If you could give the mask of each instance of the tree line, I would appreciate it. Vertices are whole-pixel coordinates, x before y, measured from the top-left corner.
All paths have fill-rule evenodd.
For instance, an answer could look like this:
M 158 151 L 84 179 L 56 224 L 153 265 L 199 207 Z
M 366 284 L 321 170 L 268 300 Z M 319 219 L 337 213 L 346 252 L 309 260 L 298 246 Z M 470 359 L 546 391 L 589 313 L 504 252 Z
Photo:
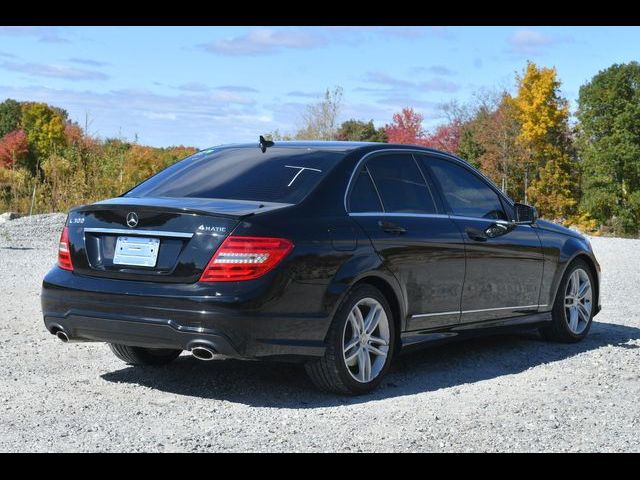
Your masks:
M 541 67 L 529 61 L 522 72 L 515 75 L 513 94 L 503 89 L 477 92 L 471 101 L 463 104 L 454 101 L 442 106 L 447 121 L 430 130 L 423 128 L 423 116 L 409 106 L 394 114 L 391 122 L 376 129 L 373 122 L 351 119 L 332 129 L 342 98 L 342 91 L 339 87 L 327 91 L 323 100 L 307 109 L 302 128 L 292 135 L 272 134 L 274 139 L 306 139 L 375 141 L 426 146 L 453 153 L 481 170 L 516 201 L 535 205 L 542 216 L 591 233 L 637 236 L 640 230 L 640 64 L 636 62 L 613 65 L 599 72 L 580 88 L 576 111 L 571 115 L 568 100 L 561 95 L 561 84 L 555 68 Z
M 321 101 L 307 106 L 296 133 L 284 134 L 276 130 L 267 135 L 274 140 L 300 139 L 370 141 L 423 145 L 456 154 L 481 170 L 515 200 L 536 205 L 542 216 L 585 231 L 637 236 L 640 230 L 640 63 L 616 64 L 599 72 L 580 88 L 576 112 L 570 112 L 569 103 L 561 94 L 561 83 L 554 68 L 541 67 L 530 61 L 521 72 L 515 75 L 513 91 L 489 90 L 476 93 L 471 101 L 464 103 L 454 101 L 442 106 L 446 121 L 432 129 L 423 128 L 423 116 L 409 105 L 393 115 L 389 123 L 377 128 L 371 120 L 352 119 L 339 123 L 344 91 L 339 87 L 327 90 Z M 0 104 L 0 211 L 37 212 L 63 211 L 72 206 L 118 195 L 159 170 L 196 151 L 190 147 L 155 148 L 119 139 L 98 139 L 69 119 L 65 110 L 42 103 L 7 100 Z
M 68 114 L 65 110 L 42 103 L 22 102 L 8 99 L 0 104 L 0 211 L 12 211 L 26 214 L 65 211 L 71 207 L 119 195 L 161 169 L 197 151 L 195 148 L 182 146 L 166 148 L 155 148 L 119 139 L 101 140 L 90 135 L 76 123 L 69 120 Z

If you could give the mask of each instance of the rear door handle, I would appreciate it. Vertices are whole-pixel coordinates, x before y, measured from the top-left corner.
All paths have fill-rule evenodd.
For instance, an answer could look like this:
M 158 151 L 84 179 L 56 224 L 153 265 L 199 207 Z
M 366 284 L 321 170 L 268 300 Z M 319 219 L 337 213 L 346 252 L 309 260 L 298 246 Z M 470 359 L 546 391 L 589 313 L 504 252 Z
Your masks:
M 403 227 L 395 223 L 391 222 L 383 221 L 379 221 L 378 224 L 381 229 L 387 233 L 402 234 L 406 233 L 407 232 L 406 228 Z

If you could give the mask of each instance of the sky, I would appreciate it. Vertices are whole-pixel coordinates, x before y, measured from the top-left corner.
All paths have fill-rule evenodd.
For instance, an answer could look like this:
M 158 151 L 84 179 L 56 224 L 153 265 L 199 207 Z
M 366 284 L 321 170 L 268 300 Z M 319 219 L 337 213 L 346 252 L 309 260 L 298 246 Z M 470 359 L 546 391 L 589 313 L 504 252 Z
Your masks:
M 295 133 L 307 106 L 320 100 L 325 90 L 339 85 L 344 89 L 340 121 L 352 118 L 374 121 L 377 127 L 390 122 L 394 113 L 409 105 L 423 114 L 428 130 L 444 121 L 442 105 L 453 100 L 465 103 L 479 92 L 499 88 L 514 91 L 514 77 L 531 60 L 542 66 L 556 66 L 563 92 L 574 109 L 580 87 L 602 68 L 640 58 L 640 28 L 632 27 L 266 27 L 101 27 L 0 27 L 0 102 L 7 98 L 45 102 L 67 109 L 72 120 L 88 128 L 89 133 L 103 138 L 117 137 L 155 146 L 186 145 L 202 148 L 227 143 L 254 141 L 258 135 L 278 130 L 282 133 Z

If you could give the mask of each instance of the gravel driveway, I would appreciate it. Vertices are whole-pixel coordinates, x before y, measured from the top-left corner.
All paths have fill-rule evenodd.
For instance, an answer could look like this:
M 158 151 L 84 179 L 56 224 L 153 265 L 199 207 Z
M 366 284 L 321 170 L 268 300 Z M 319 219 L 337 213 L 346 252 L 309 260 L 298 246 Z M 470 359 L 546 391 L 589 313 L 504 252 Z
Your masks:
M 0 227 L 0 451 L 636 451 L 640 451 L 640 290 L 640 240 L 593 238 L 593 245 L 603 269 L 602 308 L 587 339 L 577 345 L 545 344 L 533 333 L 478 339 L 401 356 L 379 390 L 365 397 L 343 398 L 316 392 L 299 366 L 233 361 L 202 362 L 183 354 L 173 365 L 157 369 L 129 367 L 115 358 L 105 344 L 63 344 L 47 332 L 42 321 L 39 298 L 41 278 L 55 261 L 57 240 L 65 215 L 45 215 L 8 221 Z

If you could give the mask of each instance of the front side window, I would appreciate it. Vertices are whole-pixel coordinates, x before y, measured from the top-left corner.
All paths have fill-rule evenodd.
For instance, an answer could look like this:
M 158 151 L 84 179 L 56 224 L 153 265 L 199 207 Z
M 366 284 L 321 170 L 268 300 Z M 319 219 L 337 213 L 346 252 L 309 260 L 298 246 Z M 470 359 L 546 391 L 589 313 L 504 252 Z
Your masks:
M 381 198 L 385 212 L 408 213 L 436 213 L 436 207 L 430 191 L 412 155 L 408 154 L 397 153 L 379 155 L 367 161 L 366 166 L 374 181 Z
M 322 178 L 345 156 L 345 152 L 312 150 L 297 148 L 271 147 L 263 154 L 259 148 L 244 148 L 213 149 L 200 152 L 169 167 L 132 189 L 125 195 L 131 197 L 183 197 L 227 199 L 290 203 L 297 203 L 316 187 Z
M 450 161 L 434 157 L 421 157 L 421 161 L 433 174 L 440 186 L 446 201 L 454 215 L 478 218 L 508 220 L 503 208 L 498 194 L 479 177 L 465 168 Z

